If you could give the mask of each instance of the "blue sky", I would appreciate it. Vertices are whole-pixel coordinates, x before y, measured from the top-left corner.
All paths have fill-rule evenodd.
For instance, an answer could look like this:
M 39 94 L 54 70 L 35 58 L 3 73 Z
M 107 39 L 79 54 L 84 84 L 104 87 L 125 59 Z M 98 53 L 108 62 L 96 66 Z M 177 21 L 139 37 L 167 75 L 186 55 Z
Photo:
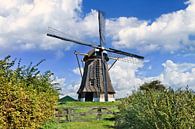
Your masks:
M 174 11 L 181 10 L 179 9 L 183 9 L 187 6 L 183 3 L 187 0 L 157 0 L 146 0 L 148 1 L 140 0 L 123 0 L 121 1 L 117 0 L 113 0 L 107 1 L 109 0 L 104 1 L 96 0 L 91 1 L 89 0 L 84 0 L 82 8 L 84 12 L 90 12 L 92 8 L 93 9 L 105 10 L 106 14 L 106 15 L 108 18 L 112 18 L 124 16 L 127 17 L 136 17 L 140 19 L 147 20 L 153 20 L 157 18 L 162 14 L 168 13 Z
M 118 62 L 110 72 L 113 85 L 117 93 L 116 97 L 123 97 L 132 92 L 130 91 L 137 89 L 139 85 L 152 80 L 159 79 L 166 85 L 175 88 L 185 87 L 186 85 L 195 90 L 195 22 L 195 1 L 193 0 L 145 0 L 94 0 L 66 0 L 62 1 L 46 0 L 17 0 L 13 2 L 10 0 L 5 1 L 0 0 L 0 58 L 10 55 L 14 58 L 22 59 L 23 64 L 35 63 L 43 59 L 47 60 L 39 66 L 41 71 L 51 70 L 56 75 L 56 81 L 60 83 L 63 95 L 70 95 L 76 97 L 76 92 L 80 83 L 80 76 L 78 73 L 78 68 L 75 56 L 73 53 L 76 50 L 82 52 L 87 52 L 89 48 L 61 41 L 57 39 L 53 39 L 46 36 L 48 26 L 52 27 L 75 37 L 91 42 L 98 42 L 97 19 L 97 9 L 104 11 L 106 15 L 106 36 L 107 46 L 111 46 L 115 48 L 145 56 L 145 62 L 130 63 Z

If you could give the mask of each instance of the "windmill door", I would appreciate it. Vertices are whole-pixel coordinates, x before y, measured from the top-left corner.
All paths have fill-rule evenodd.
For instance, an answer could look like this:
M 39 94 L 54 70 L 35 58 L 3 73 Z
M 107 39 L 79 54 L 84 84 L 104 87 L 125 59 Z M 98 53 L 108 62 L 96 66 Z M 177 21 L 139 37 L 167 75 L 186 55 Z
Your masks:
M 93 101 L 93 92 L 86 92 L 85 97 L 85 101 Z

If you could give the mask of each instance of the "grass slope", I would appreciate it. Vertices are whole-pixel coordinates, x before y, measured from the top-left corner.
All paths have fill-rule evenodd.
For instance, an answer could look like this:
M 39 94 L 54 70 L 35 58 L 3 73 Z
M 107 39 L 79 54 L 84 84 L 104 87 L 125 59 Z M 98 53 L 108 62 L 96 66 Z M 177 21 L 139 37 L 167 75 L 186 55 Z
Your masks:
M 110 121 L 100 120 L 102 121 L 98 121 L 84 122 L 71 122 L 63 123 L 51 122 L 46 123 L 42 129 L 110 129 L 114 128 L 114 122 Z
M 104 119 L 97 121 L 99 120 L 93 120 L 89 122 L 70 122 L 60 123 L 55 120 L 55 118 L 53 121 L 49 121 L 41 128 L 44 129 L 109 129 L 114 128 L 114 121 L 105 118 L 109 118 L 111 116 L 107 115 Z M 107 107 L 109 110 L 113 111 L 117 111 L 117 106 L 119 102 L 115 101 L 117 102 L 80 102 L 77 101 L 73 102 L 66 102 L 65 104 L 61 104 L 56 107 L 60 109 L 63 108 L 68 108 L 66 107 L 75 108 L 79 108 L 78 112 L 84 112 L 88 110 L 93 107 Z M 88 117 L 87 115 L 86 118 Z
M 101 107 L 105 107 L 116 106 L 119 102 L 118 101 L 112 102 L 82 102 L 77 101 L 73 102 L 67 102 L 64 104 L 62 104 L 58 105 L 58 108 L 63 107 L 96 107 L 100 106 Z

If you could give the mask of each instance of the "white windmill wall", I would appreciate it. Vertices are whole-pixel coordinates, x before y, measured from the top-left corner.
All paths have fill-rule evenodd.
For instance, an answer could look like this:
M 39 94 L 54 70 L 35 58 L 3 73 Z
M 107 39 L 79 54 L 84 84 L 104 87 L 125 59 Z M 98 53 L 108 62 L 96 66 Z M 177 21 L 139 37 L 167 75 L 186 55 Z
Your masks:
M 108 94 L 108 102 L 110 102 L 115 101 L 114 94 Z M 104 94 L 100 94 L 100 98 L 99 102 L 105 102 L 105 95 Z
M 99 102 L 100 99 L 98 98 L 93 98 L 93 102 Z
M 79 101 L 84 102 L 85 102 L 85 98 L 80 98 Z
M 94 93 L 93 98 L 93 100 L 91 101 L 96 102 L 105 102 L 105 97 L 104 93 L 100 94 L 100 97 L 97 97 L 96 93 Z M 115 101 L 114 94 L 108 94 L 108 102 L 110 102 Z M 85 102 L 85 97 L 83 94 L 81 98 L 79 98 L 79 101 L 84 102 Z
M 114 94 L 108 94 L 108 101 L 110 102 L 115 101 L 115 99 Z

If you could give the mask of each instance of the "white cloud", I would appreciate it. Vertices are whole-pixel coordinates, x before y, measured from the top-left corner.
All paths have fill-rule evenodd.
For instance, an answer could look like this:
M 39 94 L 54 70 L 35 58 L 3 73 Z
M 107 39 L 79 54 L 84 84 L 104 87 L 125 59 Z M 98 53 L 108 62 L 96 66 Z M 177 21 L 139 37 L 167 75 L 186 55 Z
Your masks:
M 153 22 L 151 24 L 150 21 L 142 21 L 136 18 L 132 18 L 132 17 L 129 18 L 123 17 L 116 19 L 110 19 L 107 23 L 108 29 L 107 29 L 109 34 L 112 38 L 113 40 L 113 44 L 115 47 L 128 48 L 135 48 L 139 50 L 151 51 L 162 50 L 171 51 L 175 51 L 181 49 L 195 50 L 195 41 L 189 39 L 190 34 L 191 35 L 195 36 L 195 4 L 194 0 L 190 0 L 192 1 L 189 1 L 188 6 L 185 10 L 181 10 L 174 12 L 162 15 Z
M 195 64 L 189 63 L 185 63 L 177 64 L 170 60 L 167 60 L 164 64 L 163 62 L 164 71 L 160 74 L 158 78 L 164 83 L 175 88 L 175 89 L 182 88 L 186 87 L 188 85 L 191 89 L 195 90 Z
M 0 36 L 0 49 L 10 49 L 14 50 L 23 49 L 49 49 L 64 48 L 69 49 L 71 45 L 70 44 L 66 45 L 59 40 L 50 38 L 45 35 L 47 31 L 48 25 L 61 30 L 66 33 L 82 39 L 85 37 L 97 37 L 98 35 L 97 12 L 93 10 L 83 18 L 82 13 L 82 0 L 59 0 L 61 1 L 53 0 L 14 0 L 16 1 L 8 0 L 0 0 L 1 4 L 0 5 L 0 29 L 1 27 Z M 112 19 L 107 20 L 107 31 L 108 35 L 112 38 L 113 42 L 113 46 L 117 47 L 126 48 L 134 48 L 139 50 L 152 51 L 160 50 L 175 51 L 181 49 L 195 50 L 195 40 L 190 40 L 188 36 L 195 36 L 195 4 L 194 0 L 190 0 L 187 2 L 188 6 L 186 9 L 162 15 L 153 22 L 141 20 L 135 17 L 123 17 Z
M 139 68 L 140 69 L 143 68 L 143 63 L 133 64 L 131 64 L 123 62 L 118 62 L 110 71 L 110 72 L 112 83 L 117 93 L 116 92 L 116 97 L 124 97 L 130 94 L 131 94 L 131 92 L 138 89 L 140 85 L 144 83 L 145 82 L 150 82 L 150 81 L 158 79 L 159 80 L 168 87 L 171 87 L 175 89 L 181 88 L 185 88 L 188 85 L 190 89 L 191 89 L 195 90 L 195 64 L 189 63 L 174 63 L 173 61 L 169 60 L 166 61 L 166 62 L 161 65 L 164 67 L 162 72 L 157 76 L 151 77 L 147 77 L 141 76 L 143 77 L 138 76 L 137 72 Z
M 126 96 L 132 92 L 133 90 L 137 90 L 138 86 L 142 84 L 143 83 L 141 78 L 138 77 L 136 73 L 137 73 L 138 69 L 143 67 L 143 62 L 139 61 L 140 62 L 132 63 L 122 62 L 118 61 L 110 71 L 109 70 L 113 86 L 116 92 L 116 97 L 118 98 Z
M 64 96 L 68 96 L 67 95 L 72 97 L 76 99 L 78 98 L 77 94 L 78 88 L 79 90 L 80 83 L 79 81 L 71 82 L 70 82 L 65 78 L 53 77 L 55 78 L 53 82 L 54 83 L 58 83 L 58 85 L 61 89 L 60 94 L 60 98 Z
M 70 44 L 66 45 L 59 40 L 50 38 L 46 36 L 48 26 L 56 27 L 57 28 L 61 28 L 60 30 L 68 34 L 71 34 L 77 37 L 82 38 L 88 36 L 94 37 L 96 33 L 96 29 L 97 27 L 93 24 L 97 24 L 94 21 L 94 16 L 96 19 L 96 11 L 93 11 L 83 18 L 80 17 L 82 0 L 59 0 L 61 1 L 53 0 L 14 0 L 16 1 L 9 0 L 3 1 L 5 0 L 0 0 L 0 29 L 1 27 L 0 35 L 1 39 L 0 40 L 0 48 L 10 50 L 10 49 L 14 50 L 25 49 L 48 49 L 65 48 L 69 48 Z
M 83 68 L 80 68 L 79 70 L 78 66 L 77 68 L 73 69 L 73 73 L 79 75 L 80 77 L 81 74 L 82 73 L 83 75 Z M 80 74 L 80 69 L 81 71 L 81 72 Z

